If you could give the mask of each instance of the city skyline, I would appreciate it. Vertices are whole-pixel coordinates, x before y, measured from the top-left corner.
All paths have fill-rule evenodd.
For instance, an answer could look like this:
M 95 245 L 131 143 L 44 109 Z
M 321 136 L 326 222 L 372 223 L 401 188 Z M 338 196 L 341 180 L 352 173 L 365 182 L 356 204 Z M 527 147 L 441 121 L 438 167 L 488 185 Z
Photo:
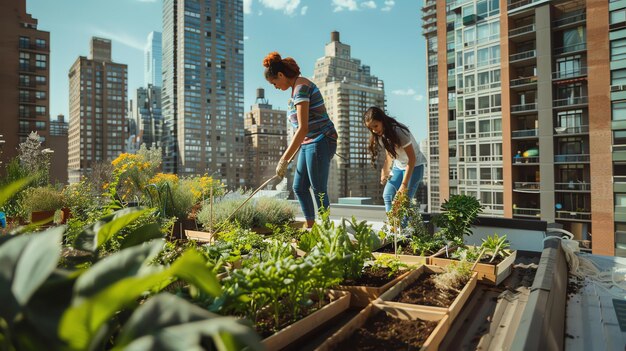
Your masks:
M 307 1 L 286 1 L 254 0 L 244 2 L 244 111 L 254 104 L 256 88 L 266 88 L 266 98 L 278 109 L 285 109 L 288 98 L 284 92 L 277 91 L 267 84 L 263 76 L 262 58 L 271 51 L 279 51 L 282 55 L 295 57 L 305 77 L 312 77 L 315 61 L 324 55 L 323 48 L 329 41 L 330 32 L 336 30 L 342 33 L 342 38 L 352 46 L 356 56 L 367 62 L 386 83 L 388 112 L 410 127 L 413 133 L 420 139 L 426 138 L 426 100 L 422 97 L 426 94 L 425 49 L 419 26 L 421 2 L 365 1 L 329 1 L 322 3 Z M 51 32 L 50 118 L 60 114 L 68 115 L 68 90 L 67 71 L 74 60 L 88 49 L 86 44 L 93 35 L 113 40 L 113 60 L 128 64 L 128 97 L 144 83 L 144 50 L 148 33 L 162 30 L 162 1 L 114 1 L 106 4 L 66 0 L 61 3 L 65 11 L 58 11 L 59 3 L 51 3 L 39 0 L 29 0 L 26 11 L 39 19 L 39 28 Z M 299 37 L 299 26 L 314 28 L 311 32 Z M 268 23 L 281 23 L 283 27 L 269 26 Z M 379 43 L 374 48 L 371 43 Z

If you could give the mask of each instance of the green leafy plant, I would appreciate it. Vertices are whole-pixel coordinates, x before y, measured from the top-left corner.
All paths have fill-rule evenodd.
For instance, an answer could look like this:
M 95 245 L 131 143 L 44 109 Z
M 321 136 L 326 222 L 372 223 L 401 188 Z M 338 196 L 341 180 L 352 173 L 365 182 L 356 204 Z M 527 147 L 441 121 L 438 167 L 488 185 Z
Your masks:
M 400 260 L 393 255 L 389 254 L 380 254 L 371 264 L 371 269 L 374 270 L 385 269 L 389 269 L 388 277 L 392 277 L 397 275 L 400 271 L 408 269 L 409 265 L 400 261 Z
M 496 257 L 507 258 L 510 254 L 509 247 L 511 246 L 507 240 L 506 235 L 499 237 L 497 233 L 495 233 L 491 236 L 489 236 L 485 239 L 482 239 L 483 242 L 480 248 L 485 250 L 485 254 L 490 254 L 491 258 L 489 262 L 493 262 Z
M 25 211 L 30 212 L 56 210 L 62 208 L 65 202 L 65 198 L 61 192 L 50 186 L 46 186 L 42 187 L 38 187 L 26 189 L 23 194 L 22 199 L 22 205 Z
M 108 256 L 87 269 L 58 269 L 64 226 L 59 226 L 40 233 L 31 233 L 17 236 L 6 235 L 0 241 L 0 296 L 0 342 L 7 350 L 26 349 L 38 350 L 47 349 L 76 350 L 122 348 L 132 347 L 139 350 L 160 349 L 194 349 L 209 338 L 218 350 L 230 350 L 246 346 L 260 350 L 259 339 L 250 328 L 232 318 L 225 319 L 200 311 L 190 304 L 170 295 L 161 295 L 151 300 L 150 296 L 177 279 L 185 280 L 207 294 L 218 296 L 221 292 L 219 283 L 201 255 L 192 251 L 186 252 L 169 267 L 155 266 L 151 263 L 164 244 L 161 240 L 130 246 Z M 126 224 L 134 213 L 126 213 L 96 226 L 93 246 Z M 18 188 L 25 184 L 11 184 L 11 192 L 4 188 L 0 189 L 0 205 Z M 186 336 L 185 340 L 167 338 L 174 331 Z M 122 311 L 134 312 L 128 321 L 119 317 Z M 148 301 L 136 309 L 140 298 Z
M 463 235 L 471 235 L 471 225 L 482 211 L 482 206 L 476 198 L 468 195 L 452 195 L 449 199 L 444 202 L 441 207 L 442 212 L 434 217 L 433 221 L 440 229 L 440 233 L 446 240 L 451 241 L 461 246 L 464 246 L 463 239 Z
M 445 267 L 446 272 L 441 274 L 436 275 L 432 278 L 436 288 L 441 291 L 452 290 L 460 293 L 460 291 L 471 277 L 472 272 L 471 269 L 471 263 L 466 261 L 456 261 Z
M 453 251 L 449 256 L 460 261 L 475 262 L 479 258 L 481 251 L 480 247 L 469 246 L 467 247 L 460 247 Z

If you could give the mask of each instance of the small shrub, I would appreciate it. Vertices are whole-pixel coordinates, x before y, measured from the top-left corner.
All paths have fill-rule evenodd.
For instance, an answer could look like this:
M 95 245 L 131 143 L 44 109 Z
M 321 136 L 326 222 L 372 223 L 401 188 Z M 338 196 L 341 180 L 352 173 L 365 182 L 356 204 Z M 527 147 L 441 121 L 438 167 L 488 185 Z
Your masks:
M 261 227 L 265 227 L 268 224 L 279 225 L 292 222 L 295 218 L 294 206 L 286 200 L 268 197 L 263 197 L 256 200 L 255 205 L 254 203 L 256 213 L 255 224 Z
M 464 261 L 460 261 L 458 262 L 453 262 L 446 267 L 446 272 L 438 275 L 434 276 L 433 281 L 437 289 L 442 291 L 451 290 L 459 292 L 469 280 L 471 276 L 471 263 Z
M 45 211 L 56 210 L 62 208 L 65 200 L 63 194 L 52 187 L 46 186 L 42 187 L 30 188 L 24 191 L 22 199 L 22 205 L 25 211 L 28 212 Z

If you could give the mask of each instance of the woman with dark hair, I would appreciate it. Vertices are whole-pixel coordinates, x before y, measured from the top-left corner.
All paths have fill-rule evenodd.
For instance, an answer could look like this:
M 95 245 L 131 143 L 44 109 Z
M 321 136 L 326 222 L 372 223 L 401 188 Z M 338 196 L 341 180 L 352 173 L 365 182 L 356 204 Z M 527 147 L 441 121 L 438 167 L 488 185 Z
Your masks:
M 327 113 L 322 96 L 317 86 L 309 80 L 300 76 L 300 69 L 294 59 L 290 58 L 282 59 L 278 52 L 272 52 L 266 56 L 263 62 L 266 80 L 276 88 L 285 91 L 290 89 L 291 95 L 288 105 L 287 116 L 289 121 L 295 129 L 295 133 L 288 147 L 284 152 L 276 168 L 276 175 L 284 177 L 289 161 L 300 148 L 294 179 L 293 189 L 298 199 L 305 217 L 308 229 L 313 226 L 315 218 L 314 198 L 319 209 L 323 205 L 326 209 L 330 205 L 327 190 L 327 185 L 331 160 L 337 149 L 337 133 L 334 126 Z M 311 196 L 310 189 L 313 189 L 314 197 Z M 322 195 L 323 201 L 319 202 Z
M 371 107 L 364 113 L 364 124 L 371 131 L 369 147 L 372 157 L 371 162 L 375 169 L 380 145 L 386 150 L 385 164 L 381 170 L 381 184 L 385 185 L 383 197 L 387 213 L 391 210 L 395 195 L 399 192 L 406 192 L 409 199 L 413 198 L 423 177 L 426 159 L 420 150 L 419 146 L 407 127 L 386 114 L 379 107 Z

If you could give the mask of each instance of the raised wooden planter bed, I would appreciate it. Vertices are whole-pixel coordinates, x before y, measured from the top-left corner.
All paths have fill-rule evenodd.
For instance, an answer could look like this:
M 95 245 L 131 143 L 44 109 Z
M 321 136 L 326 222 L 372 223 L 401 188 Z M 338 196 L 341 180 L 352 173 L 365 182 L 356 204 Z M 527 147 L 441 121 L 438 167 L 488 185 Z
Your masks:
M 376 299 L 396 284 L 405 277 L 409 275 L 411 271 L 407 271 L 382 286 L 378 287 L 363 286 L 353 285 L 340 285 L 336 289 L 350 292 L 352 296 L 350 305 L 353 307 L 357 307 L 361 308 L 366 306 L 372 301 Z
M 430 263 L 431 256 L 418 256 L 402 254 L 398 254 L 397 257 L 399 261 L 408 265 L 413 266 L 426 265 Z M 394 253 L 387 253 L 373 252 L 372 255 L 376 258 L 382 255 L 389 255 L 394 256 Z
M 424 274 L 429 273 L 433 273 L 437 274 L 446 272 L 443 268 L 435 266 L 421 266 L 407 276 L 397 284 L 378 298 L 374 303 L 385 305 L 395 306 L 401 308 L 418 308 L 421 310 L 447 314 L 450 318 L 451 324 L 457 316 L 475 288 L 477 283 L 477 272 L 473 273 L 470 279 L 449 307 L 443 307 L 420 305 L 399 302 L 393 301 L 398 295 Z
M 350 305 L 351 296 L 349 292 L 344 291 L 330 290 L 329 295 L 332 301 L 327 305 L 304 318 L 286 327 L 272 335 L 264 339 L 262 343 L 267 350 L 278 350 L 292 344 L 300 338 L 341 313 L 347 309 Z
M 511 274 L 513 264 L 516 258 L 517 251 L 513 251 L 510 256 L 506 258 L 497 265 L 486 263 L 478 263 L 475 268 L 474 271 L 478 273 L 478 280 L 484 283 L 498 285 Z M 456 260 L 450 258 L 440 257 L 446 254 L 444 252 L 438 256 L 431 257 L 431 265 L 444 267 L 450 264 Z
M 374 303 L 369 305 L 316 349 L 317 351 L 336 350 L 341 342 L 351 337 L 352 334 L 359 329 L 368 325 L 368 321 L 379 313 L 386 313 L 388 317 L 405 320 L 413 320 L 432 321 L 437 322 L 436 327 L 422 345 L 420 350 L 437 350 L 450 327 L 449 317 L 444 313 L 436 311 L 431 311 L 421 310 L 417 308 L 405 308 L 396 306 L 382 305 Z M 408 347 L 403 349 L 409 349 Z

